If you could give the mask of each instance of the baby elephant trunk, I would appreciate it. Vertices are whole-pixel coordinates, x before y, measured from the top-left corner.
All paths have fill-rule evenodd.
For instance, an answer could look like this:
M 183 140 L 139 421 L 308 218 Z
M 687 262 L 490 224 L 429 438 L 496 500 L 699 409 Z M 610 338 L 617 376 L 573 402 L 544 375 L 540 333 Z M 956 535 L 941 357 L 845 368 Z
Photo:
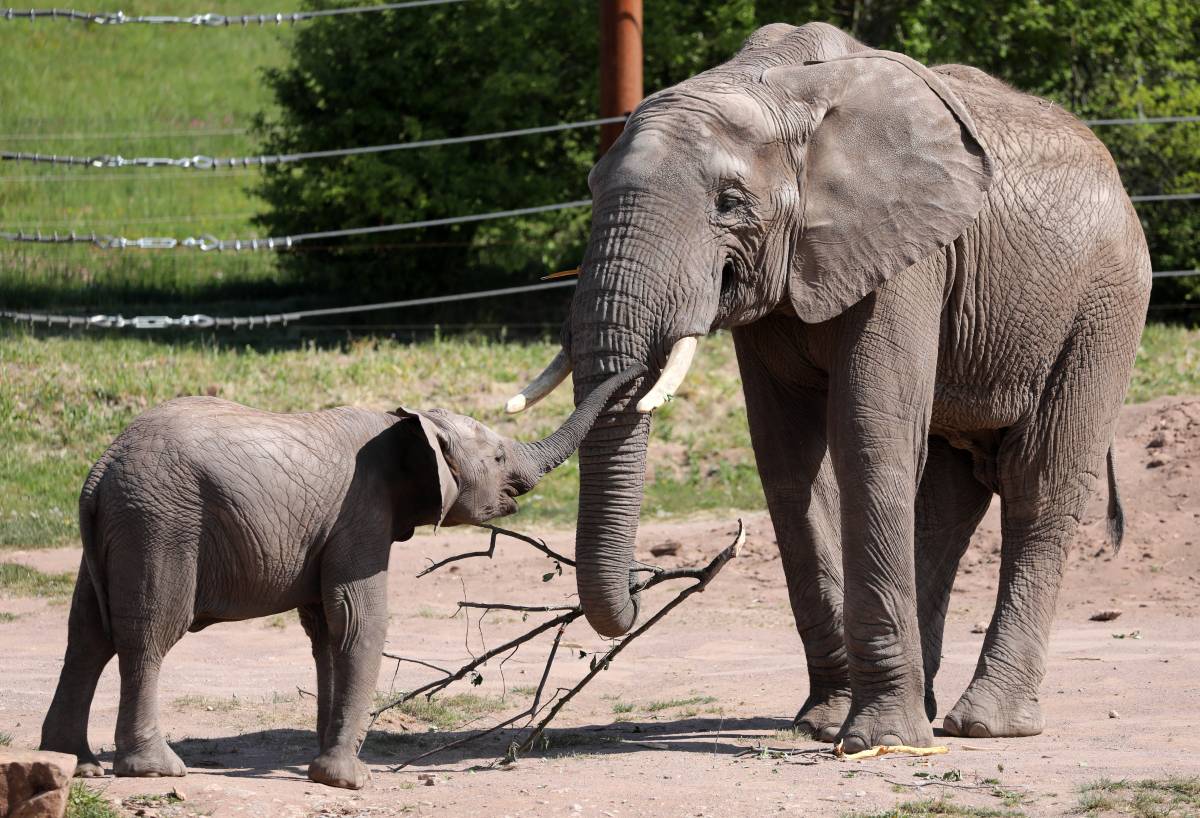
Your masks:
M 579 404 L 569 417 L 554 433 L 542 440 L 530 443 L 516 443 L 515 448 L 518 461 L 516 471 L 520 476 L 517 493 L 522 494 L 532 489 L 547 472 L 560 465 L 576 450 L 612 397 L 617 391 L 645 373 L 645 367 L 640 364 L 636 364 L 601 383 Z

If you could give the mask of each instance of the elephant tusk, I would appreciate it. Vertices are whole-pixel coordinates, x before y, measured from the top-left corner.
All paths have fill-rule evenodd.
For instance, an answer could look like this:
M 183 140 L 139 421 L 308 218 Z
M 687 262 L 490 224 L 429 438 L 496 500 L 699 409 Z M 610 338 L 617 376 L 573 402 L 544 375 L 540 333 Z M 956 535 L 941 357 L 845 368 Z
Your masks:
M 533 405 L 549 394 L 563 382 L 573 369 L 565 350 L 560 350 L 541 374 L 519 393 L 508 400 L 505 406 L 505 411 L 510 414 L 520 413 L 529 406 Z
M 680 339 L 673 345 L 658 380 L 651 389 L 637 404 L 637 411 L 643 413 L 651 413 L 674 395 L 686 376 L 691 365 L 698 345 L 698 339 L 694 336 L 689 336 Z

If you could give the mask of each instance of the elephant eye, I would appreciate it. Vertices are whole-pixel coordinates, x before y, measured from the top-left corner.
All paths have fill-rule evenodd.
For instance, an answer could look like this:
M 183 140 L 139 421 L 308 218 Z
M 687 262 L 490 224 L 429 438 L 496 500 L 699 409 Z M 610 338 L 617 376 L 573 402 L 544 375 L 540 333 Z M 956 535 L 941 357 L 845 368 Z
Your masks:
M 719 214 L 728 214 L 735 211 L 746 203 L 745 197 L 741 192 L 735 189 L 728 189 L 720 192 L 717 197 L 716 202 L 716 208 Z

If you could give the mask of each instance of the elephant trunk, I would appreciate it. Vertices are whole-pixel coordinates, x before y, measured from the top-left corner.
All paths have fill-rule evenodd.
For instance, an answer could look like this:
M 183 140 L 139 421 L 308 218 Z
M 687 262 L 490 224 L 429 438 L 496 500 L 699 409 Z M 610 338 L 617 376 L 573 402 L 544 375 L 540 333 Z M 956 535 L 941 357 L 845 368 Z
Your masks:
M 645 365 L 635 363 L 601 383 L 579 404 L 564 423 L 548 437 L 532 443 L 517 443 L 514 448 L 518 459 L 517 471 L 523 475 L 523 493 L 531 489 L 544 475 L 564 462 L 579 446 L 616 390 L 645 373 Z
M 636 364 L 645 364 L 654 378 L 641 377 L 615 394 L 580 446 L 580 486 L 576 541 L 577 585 L 582 608 L 591 626 L 601 635 L 614 637 L 628 632 L 637 619 L 638 601 L 630 595 L 630 575 L 644 494 L 648 438 L 651 426 L 649 411 L 673 390 L 666 376 L 673 371 L 681 377 L 687 363 L 672 352 L 681 339 L 707 334 L 716 304 L 702 282 L 712 282 L 714 263 L 700 242 L 680 245 L 679 236 L 697 235 L 699 227 L 675 209 L 648 207 L 642 197 L 617 194 L 597 199 L 591 234 L 569 320 L 572 360 L 577 403 L 583 400 L 593 385 Z M 636 407 L 639 397 L 646 402 L 640 412 Z
M 602 416 L 585 440 L 580 451 L 580 488 L 576 543 L 577 581 L 581 605 L 590 624 L 601 635 L 613 638 L 632 629 L 638 615 L 638 600 L 630 594 L 630 572 L 643 497 L 650 415 L 636 412 L 630 404 L 624 411 L 612 412 Z

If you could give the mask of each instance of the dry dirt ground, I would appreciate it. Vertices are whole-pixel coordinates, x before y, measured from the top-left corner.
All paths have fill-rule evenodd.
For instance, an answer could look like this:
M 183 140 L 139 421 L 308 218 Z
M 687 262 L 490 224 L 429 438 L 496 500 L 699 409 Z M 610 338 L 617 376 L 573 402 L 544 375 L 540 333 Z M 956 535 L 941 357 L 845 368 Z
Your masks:
M 1098 780 L 1200 774 L 1200 399 L 1170 398 L 1126 409 L 1121 423 L 1118 468 L 1129 521 L 1124 549 L 1116 557 L 1106 548 L 1098 501 L 1072 553 L 1052 638 L 1048 675 L 1041 692 L 1048 727 L 1040 737 L 993 740 L 943 738 L 950 753 L 930 759 L 886 758 L 850 763 L 814 753 L 790 756 L 754 748 L 820 748 L 786 732 L 807 691 L 801 645 L 794 629 L 769 521 L 762 513 L 748 515 L 749 545 L 704 594 L 695 596 L 634 644 L 569 706 L 549 735 L 549 747 L 506 768 L 489 768 L 510 739 L 497 737 L 393 772 L 399 761 L 464 734 L 453 726 L 437 733 L 407 716 L 388 717 L 369 739 L 363 754 L 373 777 L 360 793 L 324 788 L 305 779 L 305 763 L 315 753 L 313 700 L 296 691 L 315 687 L 306 637 L 294 616 L 217 626 L 183 639 L 166 660 L 161 693 L 162 727 L 190 770 L 186 779 L 105 779 L 94 783 L 116 802 L 178 788 L 187 800 L 150 810 L 165 815 L 594 815 L 615 816 L 834 815 L 879 811 L 907 800 L 945 795 L 961 806 L 1018 810 L 1027 815 L 1063 815 L 1078 808 L 1080 786 Z M 503 541 L 494 560 L 468 560 L 419 580 L 413 577 L 425 561 L 487 545 L 485 532 L 450 529 L 397 546 L 392 558 L 390 650 L 456 668 L 468 655 L 528 627 L 515 615 L 492 613 L 481 626 L 452 615 L 463 594 L 477 600 L 562 604 L 574 590 L 571 574 L 543 583 L 552 563 L 520 542 Z M 20 616 L 0 626 L 0 729 L 12 734 L 14 746 L 34 746 L 58 674 L 66 637 L 67 606 L 62 602 L 0 598 L 0 609 Z M 936 683 L 941 713 L 950 707 L 970 678 L 993 603 L 998 569 L 998 514 L 993 507 L 964 563 L 951 605 L 943 669 Z M 733 516 L 645 525 L 638 556 L 668 566 L 699 565 L 731 541 Z M 525 707 L 543 665 L 545 641 L 485 669 L 480 687 L 462 686 L 474 696 L 507 696 L 505 709 L 479 718 L 478 726 Z M 111 765 L 118 679 L 114 662 L 101 681 L 93 711 L 90 739 L 106 765 Z M 556 663 L 550 685 L 570 685 L 587 669 L 577 650 L 599 650 L 605 644 L 580 623 L 566 637 L 578 646 Z M 77 548 L 0 554 L 49 572 L 77 566 Z M 424 667 L 384 662 L 379 689 L 409 689 L 437 675 Z M 539 531 L 553 547 L 570 551 L 571 531 Z M 670 541 L 681 545 L 678 556 L 651 557 L 650 548 Z M 1112 622 L 1088 621 L 1092 612 L 1116 608 L 1124 613 Z M 664 585 L 647 600 L 646 612 L 672 595 Z

